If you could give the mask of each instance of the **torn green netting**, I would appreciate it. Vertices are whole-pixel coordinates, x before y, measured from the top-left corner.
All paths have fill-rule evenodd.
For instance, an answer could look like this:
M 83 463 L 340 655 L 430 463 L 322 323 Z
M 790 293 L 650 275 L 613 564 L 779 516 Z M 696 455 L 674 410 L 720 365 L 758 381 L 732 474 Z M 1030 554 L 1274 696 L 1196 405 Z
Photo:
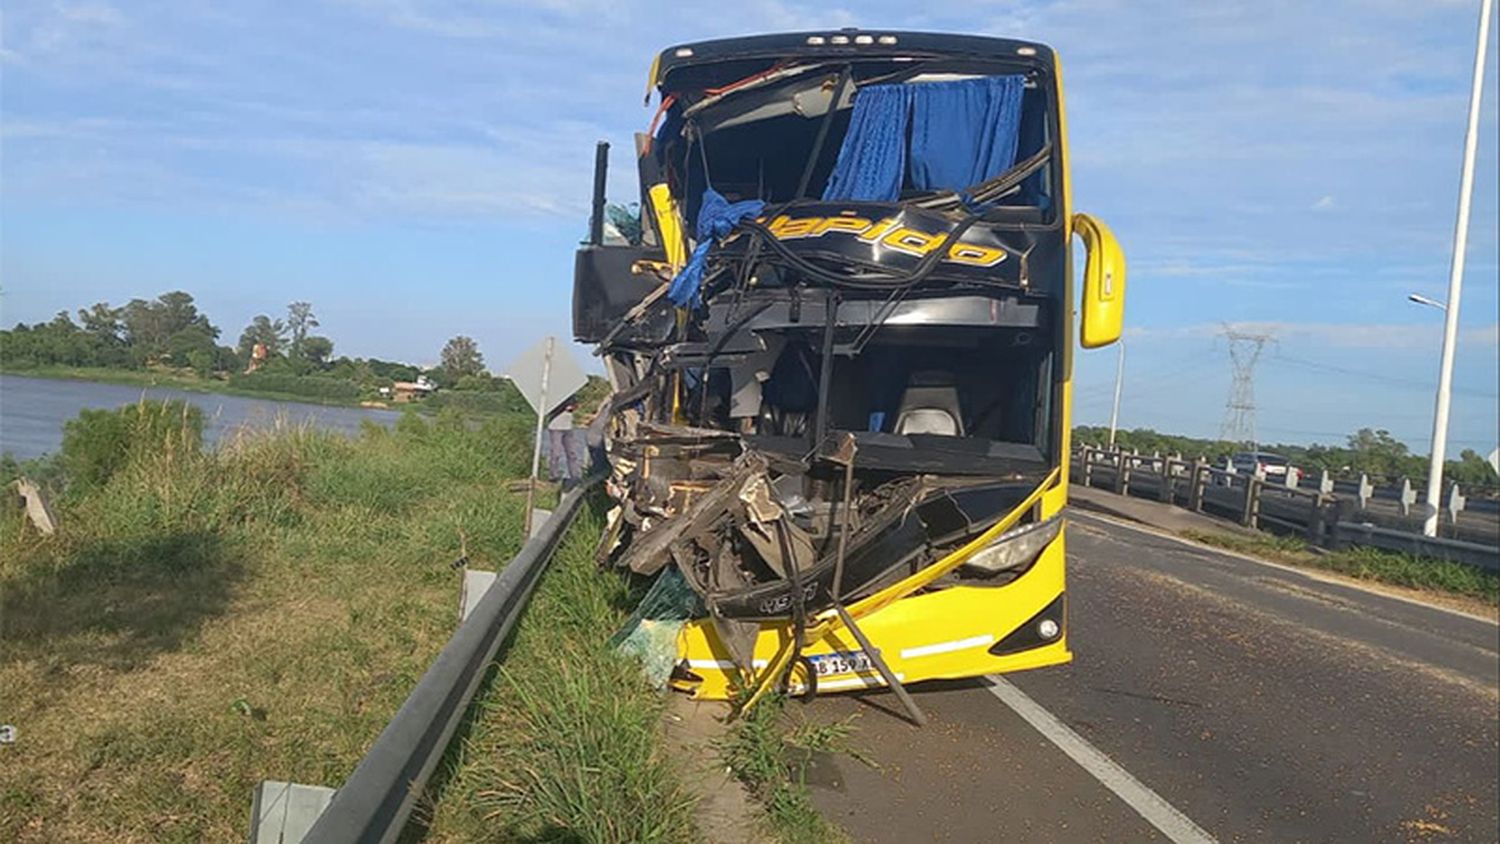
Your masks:
M 619 652 L 637 656 L 642 662 L 644 673 L 655 688 L 665 688 L 675 662 L 677 636 L 686 620 L 702 615 L 704 611 L 701 600 L 675 566 L 669 566 L 660 573 L 624 626 L 611 637 L 609 644 Z

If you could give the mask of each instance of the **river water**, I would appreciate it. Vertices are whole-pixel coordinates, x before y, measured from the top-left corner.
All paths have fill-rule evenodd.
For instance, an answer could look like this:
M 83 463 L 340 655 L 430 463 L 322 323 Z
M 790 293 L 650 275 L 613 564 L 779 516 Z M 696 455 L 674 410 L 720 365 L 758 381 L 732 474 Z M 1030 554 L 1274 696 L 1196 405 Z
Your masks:
M 64 424 L 84 409 L 114 408 L 140 400 L 143 396 L 153 399 L 182 399 L 204 410 L 206 440 L 212 444 L 225 434 L 245 427 L 266 428 L 282 420 L 292 424 L 308 424 L 343 433 L 356 433 L 364 419 L 391 427 L 400 416 L 399 411 L 320 405 L 184 391 L 173 389 L 0 375 L 0 453 L 9 452 L 19 459 L 30 459 L 60 449 Z

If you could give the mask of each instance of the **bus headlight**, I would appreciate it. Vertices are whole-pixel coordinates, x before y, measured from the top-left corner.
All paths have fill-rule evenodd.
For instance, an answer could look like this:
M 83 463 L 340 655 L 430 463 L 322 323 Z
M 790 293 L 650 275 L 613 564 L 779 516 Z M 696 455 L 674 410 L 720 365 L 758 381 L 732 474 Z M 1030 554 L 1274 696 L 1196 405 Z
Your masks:
M 1020 526 L 1004 533 L 968 559 L 962 566 L 970 573 L 981 576 L 995 574 L 1028 565 L 1060 534 L 1063 519 L 1055 516 L 1047 521 Z

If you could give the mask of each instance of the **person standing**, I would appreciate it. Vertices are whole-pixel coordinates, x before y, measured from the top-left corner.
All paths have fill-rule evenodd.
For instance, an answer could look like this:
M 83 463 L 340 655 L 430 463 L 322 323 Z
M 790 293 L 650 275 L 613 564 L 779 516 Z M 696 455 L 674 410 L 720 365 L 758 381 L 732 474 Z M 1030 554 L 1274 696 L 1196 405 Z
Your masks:
M 570 488 L 580 477 L 578 461 L 571 443 L 571 434 L 574 424 L 573 411 L 576 407 L 576 402 L 570 397 L 552 417 L 547 424 L 548 442 L 548 460 L 549 472 L 553 480 L 562 483 L 565 488 Z
M 585 430 L 585 438 L 588 458 L 586 462 L 589 471 L 600 471 L 608 468 L 606 449 L 604 444 L 614 393 L 609 393 L 602 398 Z

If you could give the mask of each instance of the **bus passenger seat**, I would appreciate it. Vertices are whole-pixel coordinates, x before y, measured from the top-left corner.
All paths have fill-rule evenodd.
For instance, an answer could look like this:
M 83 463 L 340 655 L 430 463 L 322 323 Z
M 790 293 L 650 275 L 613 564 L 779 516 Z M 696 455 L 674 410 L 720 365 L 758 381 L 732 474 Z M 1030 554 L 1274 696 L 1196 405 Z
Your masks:
M 920 372 L 912 375 L 902 397 L 894 430 L 898 434 L 932 434 L 954 436 L 964 436 L 961 411 L 957 390 L 946 373 Z

